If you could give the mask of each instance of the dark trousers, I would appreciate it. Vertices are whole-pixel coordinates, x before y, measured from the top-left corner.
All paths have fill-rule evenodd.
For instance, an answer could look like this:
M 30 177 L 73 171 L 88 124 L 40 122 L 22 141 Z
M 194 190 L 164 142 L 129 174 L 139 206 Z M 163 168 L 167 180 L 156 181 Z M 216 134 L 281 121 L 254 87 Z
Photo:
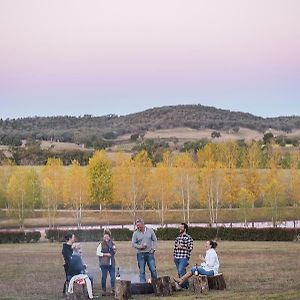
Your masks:
M 66 291 L 67 284 L 68 278 L 68 265 L 66 264 L 62 265 L 64 266 L 65 276 L 65 280 L 63 288 L 63 292 L 65 295 Z
M 107 275 L 109 272 L 110 276 L 111 284 L 111 288 L 114 289 L 115 287 L 115 266 L 111 265 L 101 265 L 100 267 L 102 274 L 101 283 L 103 292 L 104 291 L 106 291 L 106 287 Z

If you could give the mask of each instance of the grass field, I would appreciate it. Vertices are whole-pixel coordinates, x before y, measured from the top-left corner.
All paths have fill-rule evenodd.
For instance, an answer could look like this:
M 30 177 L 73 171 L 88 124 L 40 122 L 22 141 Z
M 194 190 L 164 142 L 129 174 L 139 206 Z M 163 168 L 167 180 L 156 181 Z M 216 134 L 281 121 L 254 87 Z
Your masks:
M 131 224 L 133 221 L 133 214 L 127 210 L 109 210 L 100 212 L 99 210 L 91 211 L 83 210 L 82 225 L 114 225 Z M 25 227 L 47 227 L 48 225 L 46 210 L 44 212 L 36 210 L 36 211 L 26 213 L 25 223 Z M 219 223 L 243 222 L 243 210 L 238 208 L 236 209 L 220 209 L 219 214 Z M 254 222 L 271 221 L 272 212 L 270 207 L 265 207 L 261 208 L 248 209 L 248 222 Z M 75 212 L 67 210 L 61 210 L 57 212 L 56 225 L 60 226 L 65 225 L 76 226 Z M 279 216 L 281 220 L 299 220 L 300 212 L 300 207 L 283 207 L 279 209 Z M 190 219 L 191 223 L 208 223 L 209 219 L 209 211 L 206 209 L 190 209 Z M 11 228 L 18 228 L 18 218 L 7 215 L 7 212 L 0 210 L 0 229 Z M 147 223 L 154 224 L 160 224 L 160 215 L 158 210 L 146 210 L 144 211 L 138 211 L 138 216 L 143 218 Z M 165 222 L 168 224 L 178 223 L 178 220 L 183 220 L 183 215 L 181 210 L 170 210 L 165 213 Z
M 221 270 L 224 274 L 227 285 L 227 291 L 210 291 L 208 295 L 202 298 L 209 299 L 300 299 L 300 243 L 270 242 L 232 242 L 220 241 L 218 249 L 221 266 Z M 14 300 L 19 299 L 27 300 L 58 299 L 63 299 L 61 292 L 64 280 L 64 274 L 62 266 L 61 244 L 39 243 L 36 244 L 0 245 L 0 299 Z M 128 242 L 118 242 L 117 262 L 122 278 L 137 280 L 138 269 L 136 264 L 135 253 Z M 172 242 L 161 241 L 156 256 L 158 275 L 165 275 L 176 276 L 176 271 L 172 259 Z M 100 295 L 100 273 L 98 269 L 98 262 L 94 252 L 98 243 L 82 243 L 84 257 L 89 269 L 95 280 L 95 293 Z M 199 253 L 204 253 L 203 242 L 197 240 L 191 261 L 191 265 L 195 263 Z M 195 299 L 195 295 L 191 295 L 187 292 L 179 292 L 172 298 L 181 299 Z M 154 297 L 136 297 L 134 299 L 158 299 Z

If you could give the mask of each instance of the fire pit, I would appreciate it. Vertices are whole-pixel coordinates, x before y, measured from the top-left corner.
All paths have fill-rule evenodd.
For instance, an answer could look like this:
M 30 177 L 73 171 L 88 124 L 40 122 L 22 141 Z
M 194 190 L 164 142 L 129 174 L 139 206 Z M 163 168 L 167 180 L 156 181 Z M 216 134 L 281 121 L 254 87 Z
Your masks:
M 137 294 L 150 294 L 154 293 L 154 291 L 153 287 L 151 283 L 131 283 L 131 293 L 132 295 Z

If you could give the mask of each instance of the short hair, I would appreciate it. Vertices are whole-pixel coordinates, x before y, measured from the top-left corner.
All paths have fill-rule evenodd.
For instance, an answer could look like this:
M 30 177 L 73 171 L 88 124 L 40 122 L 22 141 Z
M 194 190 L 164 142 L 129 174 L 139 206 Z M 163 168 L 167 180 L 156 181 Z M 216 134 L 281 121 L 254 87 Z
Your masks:
M 144 224 L 144 220 L 142 218 L 138 218 L 135 223 L 136 224 Z
M 211 246 L 212 249 L 213 247 L 213 249 L 217 248 L 218 245 L 216 241 L 214 240 L 210 240 L 209 242 Z
M 68 241 L 72 238 L 73 234 L 74 233 L 68 232 L 65 236 L 65 241 Z
M 187 233 L 189 229 L 188 225 L 185 223 L 181 223 L 181 225 L 183 225 L 186 232 Z

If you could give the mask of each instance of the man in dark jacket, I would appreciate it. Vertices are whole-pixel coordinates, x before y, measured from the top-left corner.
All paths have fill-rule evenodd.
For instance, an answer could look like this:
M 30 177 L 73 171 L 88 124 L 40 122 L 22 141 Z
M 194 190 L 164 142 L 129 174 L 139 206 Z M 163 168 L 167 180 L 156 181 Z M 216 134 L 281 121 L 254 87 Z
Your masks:
M 64 260 L 64 268 L 66 277 L 63 289 L 63 293 L 67 292 L 66 291 L 66 286 L 68 279 L 68 271 L 70 264 L 71 257 L 73 253 L 73 247 L 72 247 L 75 241 L 75 235 L 71 233 L 67 233 L 65 237 L 65 243 L 63 244 L 62 253 Z

